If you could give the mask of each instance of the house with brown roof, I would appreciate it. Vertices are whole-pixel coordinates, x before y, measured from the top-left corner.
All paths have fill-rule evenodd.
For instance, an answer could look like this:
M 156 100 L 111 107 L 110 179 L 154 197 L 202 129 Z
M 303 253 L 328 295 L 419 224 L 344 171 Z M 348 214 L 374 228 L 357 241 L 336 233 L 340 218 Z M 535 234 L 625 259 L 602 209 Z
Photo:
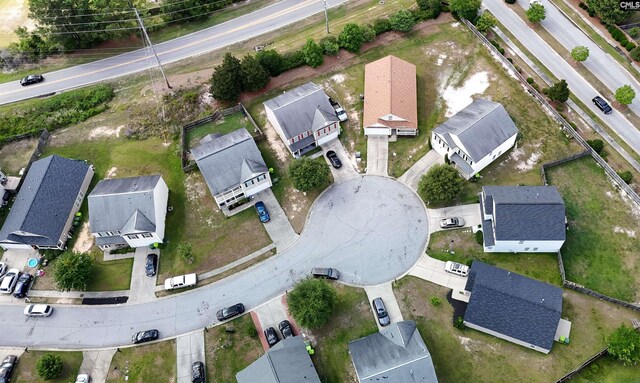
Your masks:
M 414 136 L 418 134 L 416 69 L 415 65 L 391 55 L 365 65 L 364 104 L 363 126 L 366 135 L 393 135 Z

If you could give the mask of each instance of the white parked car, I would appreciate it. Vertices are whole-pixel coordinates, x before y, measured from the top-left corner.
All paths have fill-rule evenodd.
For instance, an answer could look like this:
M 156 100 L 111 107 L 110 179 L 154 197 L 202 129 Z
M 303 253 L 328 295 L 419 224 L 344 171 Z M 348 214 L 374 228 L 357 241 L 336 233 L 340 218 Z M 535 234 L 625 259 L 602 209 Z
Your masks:
M 465 277 L 467 276 L 469 271 L 469 267 L 465 265 L 456 262 L 448 261 L 447 261 L 445 265 L 445 271 L 454 274 Z
M 191 274 L 183 275 L 167 279 L 164 281 L 165 290 L 170 290 L 187 287 L 191 286 L 195 286 L 197 282 L 197 275 L 194 273 Z
M 0 278 L 6 274 L 8 267 L 6 263 L 2 262 L 0 262 Z
M 13 268 L 8 271 L 0 283 L 0 293 L 11 294 L 13 291 L 21 273 L 18 269 Z
M 348 117 L 346 113 L 342 107 L 339 107 L 335 109 L 336 115 L 341 122 L 344 122 L 348 120 Z
M 25 307 L 24 312 L 25 315 L 31 317 L 47 317 L 51 315 L 54 309 L 50 306 L 45 304 L 32 304 Z
M 89 375 L 87 374 L 79 374 L 76 379 L 75 383 L 90 383 L 91 379 Z
M 449 217 L 451 218 L 446 218 L 442 219 L 439 223 L 440 227 L 444 229 L 453 228 L 463 227 L 465 225 L 465 221 L 462 218 L 458 217 Z

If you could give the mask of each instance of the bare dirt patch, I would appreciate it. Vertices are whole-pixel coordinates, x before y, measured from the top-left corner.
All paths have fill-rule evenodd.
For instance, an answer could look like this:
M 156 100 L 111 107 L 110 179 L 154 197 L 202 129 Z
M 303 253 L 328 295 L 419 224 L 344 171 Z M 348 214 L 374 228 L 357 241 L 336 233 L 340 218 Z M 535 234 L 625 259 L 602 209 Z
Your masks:
M 118 167 L 113 167 L 109 169 L 105 176 L 105 178 L 114 178 L 117 174 Z
M 89 231 L 89 222 L 85 221 L 82 225 L 78 233 L 73 249 L 74 252 L 83 253 L 89 252 L 93 246 L 94 242 L 94 238 Z
M 481 71 L 468 78 L 461 87 L 448 86 L 442 96 L 446 100 L 447 110 L 444 117 L 450 117 L 452 116 L 473 102 L 472 95 L 481 94 L 489 87 L 489 77 L 487 71 Z
M 121 125 L 117 127 L 104 126 L 100 126 L 93 129 L 89 132 L 88 137 L 90 139 L 102 139 L 108 137 L 120 137 L 120 133 L 124 126 L 125 125 Z
M 274 151 L 277 157 L 278 161 L 282 163 L 286 163 L 291 155 L 289 151 L 286 147 L 273 127 L 267 120 L 263 129 L 265 135 L 271 147 Z M 261 115 L 266 114 L 262 110 Z

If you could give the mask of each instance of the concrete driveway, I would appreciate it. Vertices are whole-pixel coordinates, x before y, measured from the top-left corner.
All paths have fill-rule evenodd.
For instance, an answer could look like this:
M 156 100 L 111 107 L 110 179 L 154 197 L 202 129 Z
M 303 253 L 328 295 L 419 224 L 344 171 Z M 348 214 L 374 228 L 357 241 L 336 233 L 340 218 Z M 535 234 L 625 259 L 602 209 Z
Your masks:
M 324 155 L 325 160 L 329 165 L 334 179 L 334 183 L 338 183 L 359 177 L 360 175 L 355 168 L 355 157 L 352 158 L 346 150 L 339 139 L 335 139 L 321 146 L 322 151 Z M 326 152 L 331 150 L 334 151 L 342 163 L 342 167 L 338 169 L 334 168 L 326 157 Z
M 432 149 L 415 163 L 411 168 L 406 171 L 403 175 L 398 178 L 398 181 L 403 183 L 411 188 L 416 191 L 421 177 L 433 166 L 437 164 L 444 164 L 444 160 L 436 151 Z
M 391 324 L 404 320 L 392 288 L 392 282 L 387 282 L 382 284 L 371 286 L 365 286 L 364 288 L 367 295 L 370 308 L 375 321 L 380 331 L 383 328 L 378 321 L 377 315 L 372 306 L 372 301 L 376 298 L 381 297 L 389 315 Z
M 92 383 L 105 383 L 109 370 L 112 358 L 116 351 L 116 349 L 107 349 L 105 350 L 83 351 L 83 359 L 78 373 L 85 373 L 89 375 Z
M 467 280 L 467 277 L 463 277 L 446 272 L 444 268 L 446 262 L 432 258 L 425 254 L 419 260 L 413 268 L 409 271 L 409 275 L 415 276 L 422 279 L 453 290 L 453 298 L 456 299 L 468 302 L 469 295 L 464 293 Z
M 177 383 L 191 383 L 191 369 L 193 362 L 200 361 L 206 364 L 205 359 L 205 351 L 204 330 L 199 331 L 178 337 L 176 341 L 177 369 Z
M 367 166 L 366 173 L 370 175 L 388 176 L 388 136 L 382 136 L 370 135 L 367 139 Z
M 479 204 L 471 204 L 447 207 L 439 209 L 428 209 L 429 223 L 430 232 L 435 232 L 443 230 L 439 227 L 439 222 L 441 219 L 453 217 L 459 217 L 463 218 L 465 227 L 470 227 L 480 225 L 482 222 Z
M 265 351 L 269 348 L 264 335 L 264 330 L 270 327 L 274 328 L 278 334 L 279 338 L 282 339 L 282 335 L 278 329 L 278 325 L 280 322 L 289 318 L 288 313 L 282 301 L 283 297 L 281 295 L 254 309 L 253 312 L 256 315 L 252 315 L 262 344 Z
M 128 304 L 146 302 L 152 301 L 156 299 L 155 291 L 157 276 L 151 277 L 146 276 L 145 265 L 146 267 L 146 258 L 147 254 L 154 253 L 160 255 L 159 249 L 154 249 L 152 250 L 146 247 L 135 248 L 135 253 L 132 271 L 129 295 Z
M 7 269 L 15 268 L 24 273 L 29 273 L 35 276 L 36 268 L 29 268 L 26 261 L 30 258 L 34 258 L 39 259 L 40 257 L 38 251 L 34 250 L 26 250 L 8 249 L 3 253 L 2 262 L 7 263 Z M 14 298 L 12 294 L 0 294 L 0 303 L 6 303 L 21 304 L 25 302 L 25 298 Z
M 18 363 L 20 363 L 19 360 L 20 356 L 24 353 L 25 349 L 24 347 L 18 348 L 0 347 L 0 362 L 4 360 L 4 358 L 10 355 L 14 355 L 18 357 Z
M 264 224 L 264 226 L 275 245 L 278 252 L 281 252 L 290 247 L 295 243 L 299 236 L 294 230 L 284 211 L 277 200 L 270 188 L 260 192 L 256 196 L 256 201 L 263 201 L 270 215 L 270 221 Z M 255 219 L 258 219 L 257 214 Z

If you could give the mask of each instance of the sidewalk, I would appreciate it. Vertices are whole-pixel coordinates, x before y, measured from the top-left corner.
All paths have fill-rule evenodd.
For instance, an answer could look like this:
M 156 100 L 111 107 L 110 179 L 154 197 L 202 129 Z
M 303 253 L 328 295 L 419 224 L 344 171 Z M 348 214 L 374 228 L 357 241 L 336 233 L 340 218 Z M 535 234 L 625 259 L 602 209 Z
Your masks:
M 421 177 L 433 166 L 439 164 L 444 164 L 444 160 L 436 151 L 432 149 L 415 163 L 411 168 L 406 171 L 403 175 L 398 178 L 398 181 L 408 186 L 416 192 Z

